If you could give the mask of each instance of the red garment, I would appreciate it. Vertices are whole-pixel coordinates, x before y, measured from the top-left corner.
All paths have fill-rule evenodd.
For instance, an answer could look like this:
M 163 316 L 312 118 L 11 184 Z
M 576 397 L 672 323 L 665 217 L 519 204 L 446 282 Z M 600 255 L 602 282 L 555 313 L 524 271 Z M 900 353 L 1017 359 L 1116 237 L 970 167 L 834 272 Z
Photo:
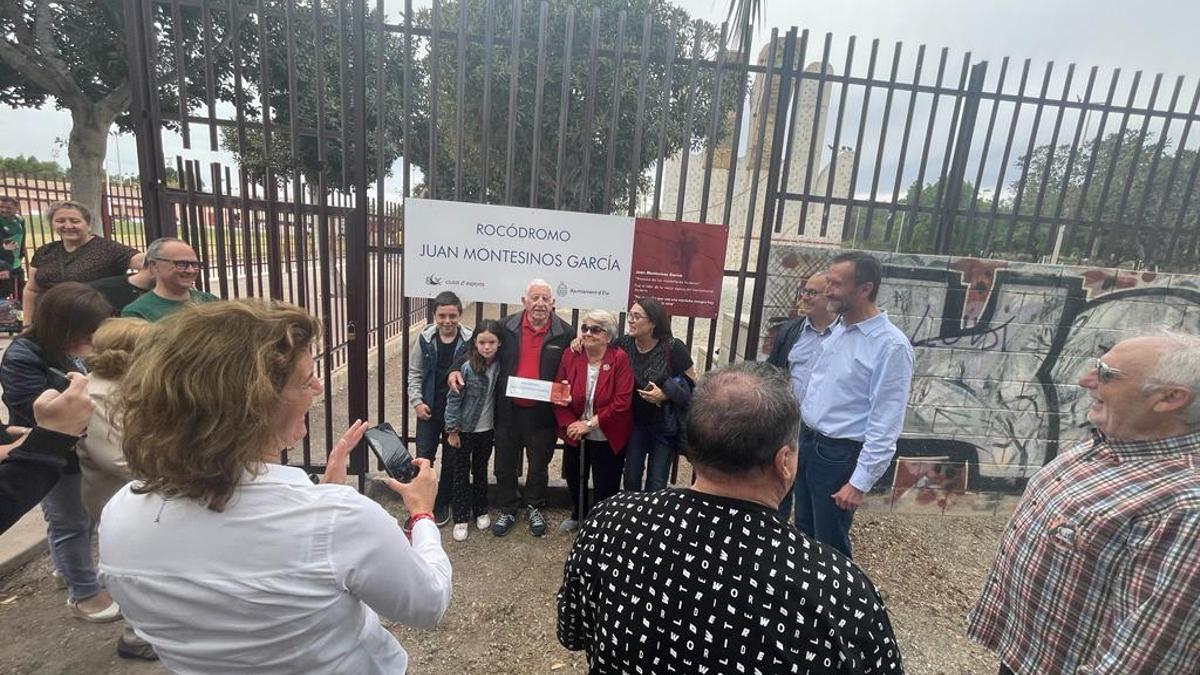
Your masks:
M 594 393 L 593 412 L 599 419 L 599 426 L 615 454 L 623 450 L 630 436 L 633 424 L 631 403 L 634 385 L 633 375 L 628 356 L 623 350 L 610 345 L 603 357 Z M 567 439 L 566 428 L 572 423 L 580 420 L 585 408 L 588 364 L 586 351 L 576 352 L 565 349 L 556 376 L 556 381 L 568 380 L 570 384 L 571 402 L 569 406 L 553 406 L 558 428 L 558 434 L 568 445 L 577 446 L 578 442 Z
M 522 315 L 518 359 L 514 376 L 529 379 L 541 379 L 540 366 L 542 348 L 551 323 L 550 319 L 540 328 L 534 328 L 529 322 L 529 314 L 526 310 Z M 536 406 L 538 401 L 520 398 L 513 398 L 514 405 L 527 408 Z

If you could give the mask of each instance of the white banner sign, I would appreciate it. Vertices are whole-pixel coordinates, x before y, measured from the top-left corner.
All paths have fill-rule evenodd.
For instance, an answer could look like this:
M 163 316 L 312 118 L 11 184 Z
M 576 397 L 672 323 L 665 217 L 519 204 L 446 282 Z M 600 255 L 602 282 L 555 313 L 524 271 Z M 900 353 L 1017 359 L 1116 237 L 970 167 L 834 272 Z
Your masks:
M 519 303 L 529 281 L 539 277 L 549 282 L 558 306 L 623 310 L 628 298 L 635 220 L 626 217 L 409 198 L 404 202 L 405 294 L 414 297 L 433 297 L 443 291 L 453 291 L 465 302 Z

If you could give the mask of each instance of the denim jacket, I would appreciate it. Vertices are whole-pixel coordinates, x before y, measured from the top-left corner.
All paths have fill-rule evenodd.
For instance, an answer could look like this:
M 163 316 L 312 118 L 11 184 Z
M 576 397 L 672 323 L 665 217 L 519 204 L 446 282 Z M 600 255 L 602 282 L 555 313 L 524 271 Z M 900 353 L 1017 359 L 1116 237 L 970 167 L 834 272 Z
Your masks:
M 430 324 L 425 327 L 414 342 L 410 354 L 407 388 L 410 406 L 414 407 L 421 403 L 426 403 L 432 407 L 436 399 L 435 395 L 437 388 L 448 388 L 447 382 L 436 382 L 435 372 L 437 365 L 436 346 L 433 341 L 437 339 L 437 326 Z M 454 344 L 454 362 L 465 355 L 467 348 L 467 343 L 471 338 L 473 332 L 471 328 L 459 325 L 459 334 Z
M 493 361 L 485 374 L 476 374 L 469 361 L 463 363 L 460 369 L 464 379 L 464 387 L 457 393 L 451 390 L 448 395 L 445 416 L 445 428 L 447 432 L 458 431 L 473 431 L 477 425 L 484 406 L 489 386 L 489 380 L 495 380 L 499 369 L 498 361 Z

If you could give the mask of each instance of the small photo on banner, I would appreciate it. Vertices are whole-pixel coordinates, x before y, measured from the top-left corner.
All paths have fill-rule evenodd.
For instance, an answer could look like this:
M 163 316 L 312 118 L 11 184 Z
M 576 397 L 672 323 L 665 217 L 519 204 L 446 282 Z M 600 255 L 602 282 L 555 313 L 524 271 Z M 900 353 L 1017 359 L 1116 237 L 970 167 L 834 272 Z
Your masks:
M 716 319 L 719 312 L 729 227 L 722 225 L 638 218 L 635 221 L 629 304 L 641 295 L 657 298 L 672 316 Z

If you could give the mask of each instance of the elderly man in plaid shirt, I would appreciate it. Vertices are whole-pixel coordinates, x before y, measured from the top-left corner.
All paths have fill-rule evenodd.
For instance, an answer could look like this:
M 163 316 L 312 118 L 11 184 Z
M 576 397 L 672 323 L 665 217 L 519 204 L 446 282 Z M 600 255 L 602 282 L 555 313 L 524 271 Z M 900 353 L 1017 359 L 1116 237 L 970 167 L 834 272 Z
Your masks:
M 999 655 L 1002 673 L 1039 674 L 1055 673 L 1193 675 L 1200 673 L 1200 338 L 1168 332 L 1121 341 L 1094 364 L 1079 381 L 1093 399 L 1087 417 L 1095 427 L 1090 436 L 1056 458 L 1033 477 L 1006 531 L 980 599 L 969 618 L 968 635 Z

